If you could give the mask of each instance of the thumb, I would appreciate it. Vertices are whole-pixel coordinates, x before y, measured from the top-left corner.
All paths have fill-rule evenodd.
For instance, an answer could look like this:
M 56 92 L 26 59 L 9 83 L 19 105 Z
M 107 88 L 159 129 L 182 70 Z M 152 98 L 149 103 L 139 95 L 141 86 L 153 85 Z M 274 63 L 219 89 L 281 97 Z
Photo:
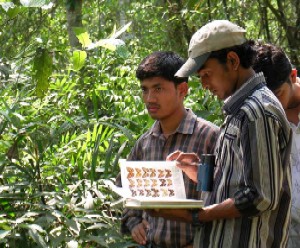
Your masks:
M 177 158 L 181 153 L 182 152 L 178 150 L 174 152 L 169 154 L 166 159 L 168 161 L 172 161 L 177 159 Z
M 144 226 L 144 228 L 149 229 L 150 226 L 148 221 L 144 219 L 143 218 L 142 223 Z

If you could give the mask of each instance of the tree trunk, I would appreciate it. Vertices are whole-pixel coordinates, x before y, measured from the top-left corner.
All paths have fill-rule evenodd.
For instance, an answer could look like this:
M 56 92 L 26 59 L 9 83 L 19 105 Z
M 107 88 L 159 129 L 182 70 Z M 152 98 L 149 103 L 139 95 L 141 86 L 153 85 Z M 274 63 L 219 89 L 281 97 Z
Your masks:
M 211 8 L 211 4 L 210 0 L 207 0 L 207 4 L 208 8 L 209 11 L 208 12 L 210 22 L 212 20 L 211 11 L 210 12 Z
M 269 0 L 265 0 L 266 5 L 272 12 L 277 19 L 277 20 L 285 31 L 286 33 L 287 40 L 291 53 L 290 51 L 290 56 L 289 56 L 292 62 L 295 67 L 300 68 L 299 52 L 300 42 L 300 27 L 299 25 L 300 21 L 299 12 L 296 12 L 297 19 L 295 23 L 297 24 L 294 26 L 290 25 L 287 21 L 288 21 L 283 11 L 282 1 L 278 0 L 277 1 L 278 8 L 277 9 L 271 4 Z M 290 4 L 293 4 L 293 7 L 295 7 L 295 11 L 299 11 L 299 0 L 297 0 L 294 4 L 292 0 Z
M 269 26 L 268 18 L 267 7 L 259 1 L 258 3 L 260 11 L 262 18 L 262 24 L 263 24 L 260 29 L 260 33 L 259 33 L 261 36 L 261 33 L 265 32 L 266 37 L 267 41 L 271 42 L 271 36 Z
M 70 46 L 73 48 L 81 48 L 81 45 L 78 40 L 73 29 L 75 27 L 82 27 L 82 0 L 67 0 L 66 7 L 67 27 L 68 34 L 69 38 Z
M 224 7 L 227 20 L 230 20 L 230 14 L 228 9 L 226 0 L 222 0 L 223 5 Z
M 169 1 L 165 1 L 165 3 L 168 8 L 168 19 L 171 20 L 170 24 L 168 27 L 168 34 L 169 40 L 172 45 L 172 47 L 177 47 L 176 52 L 177 52 L 185 57 L 186 57 L 187 43 L 188 45 L 192 36 L 192 33 L 189 28 L 185 19 L 181 16 L 181 11 L 183 8 L 182 0 L 171 0 L 173 1 L 167 0 Z

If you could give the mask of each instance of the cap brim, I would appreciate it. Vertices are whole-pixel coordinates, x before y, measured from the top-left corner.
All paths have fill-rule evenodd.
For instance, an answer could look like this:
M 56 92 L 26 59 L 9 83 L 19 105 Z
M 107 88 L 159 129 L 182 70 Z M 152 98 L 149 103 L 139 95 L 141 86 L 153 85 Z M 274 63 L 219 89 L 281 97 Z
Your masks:
M 209 52 L 195 58 L 189 58 L 183 66 L 176 72 L 175 77 L 187 77 L 191 75 L 201 68 L 208 58 L 210 54 L 210 52 Z

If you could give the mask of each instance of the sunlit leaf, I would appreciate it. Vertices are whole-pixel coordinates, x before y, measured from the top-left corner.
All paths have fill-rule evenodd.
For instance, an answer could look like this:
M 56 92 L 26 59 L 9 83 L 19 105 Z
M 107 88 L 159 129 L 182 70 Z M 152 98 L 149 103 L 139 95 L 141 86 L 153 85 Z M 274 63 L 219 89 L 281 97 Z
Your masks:
M 77 50 L 73 52 L 72 63 L 73 61 L 73 69 L 76 71 L 78 71 L 84 66 L 86 58 L 87 58 L 87 53 L 85 51 Z
M 0 239 L 3 239 L 10 234 L 11 231 L 9 230 L 0 230 Z
M 90 50 L 100 46 L 108 49 L 114 51 L 120 46 L 124 46 L 125 44 L 125 43 L 123 40 L 119 39 L 110 38 L 112 39 L 102 39 L 98 41 L 95 43 L 91 43 L 88 47 L 87 49 Z
M 89 37 L 89 35 L 87 31 L 82 27 L 74 27 L 73 29 L 76 35 L 76 36 L 81 44 L 82 44 L 83 47 L 90 47 L 88 46 L 92 43 Z
M 7 12 L 9 9 L 13 9 L 15 6 L 16 5 L 12 2 L 8 2 L 4 1 L 5 2 L 0 1 L 0 5 L 4 10 L 5 11 Z
M 67 244 L 67 248 L 77 248 L 78 246 L 78 242 L 73 240 L 71 242 L 70 240 Z
M 120 36 L 122 34 L 131 26 L 132 22 L 130 22 L 125 25 L 119 30 L 112 35 L 111 38 L 116 38 Z
M 20 3 L 25 7 L 42 7 L 50 2 L 50 0 L 20 0 Z

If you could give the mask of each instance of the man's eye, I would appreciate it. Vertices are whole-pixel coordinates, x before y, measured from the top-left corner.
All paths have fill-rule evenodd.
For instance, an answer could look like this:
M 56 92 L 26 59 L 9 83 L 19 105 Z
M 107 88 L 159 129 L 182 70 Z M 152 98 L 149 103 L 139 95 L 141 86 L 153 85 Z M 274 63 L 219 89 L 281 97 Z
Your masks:
M 210 75 L 209 72 L 205 72 L 203 75 L 203 77 L 208 77 Z
M 161 92 L 162 90 L 162 88 L 161 87 L 157 87 L 156 89 L 155 87 L 155 92 Z

